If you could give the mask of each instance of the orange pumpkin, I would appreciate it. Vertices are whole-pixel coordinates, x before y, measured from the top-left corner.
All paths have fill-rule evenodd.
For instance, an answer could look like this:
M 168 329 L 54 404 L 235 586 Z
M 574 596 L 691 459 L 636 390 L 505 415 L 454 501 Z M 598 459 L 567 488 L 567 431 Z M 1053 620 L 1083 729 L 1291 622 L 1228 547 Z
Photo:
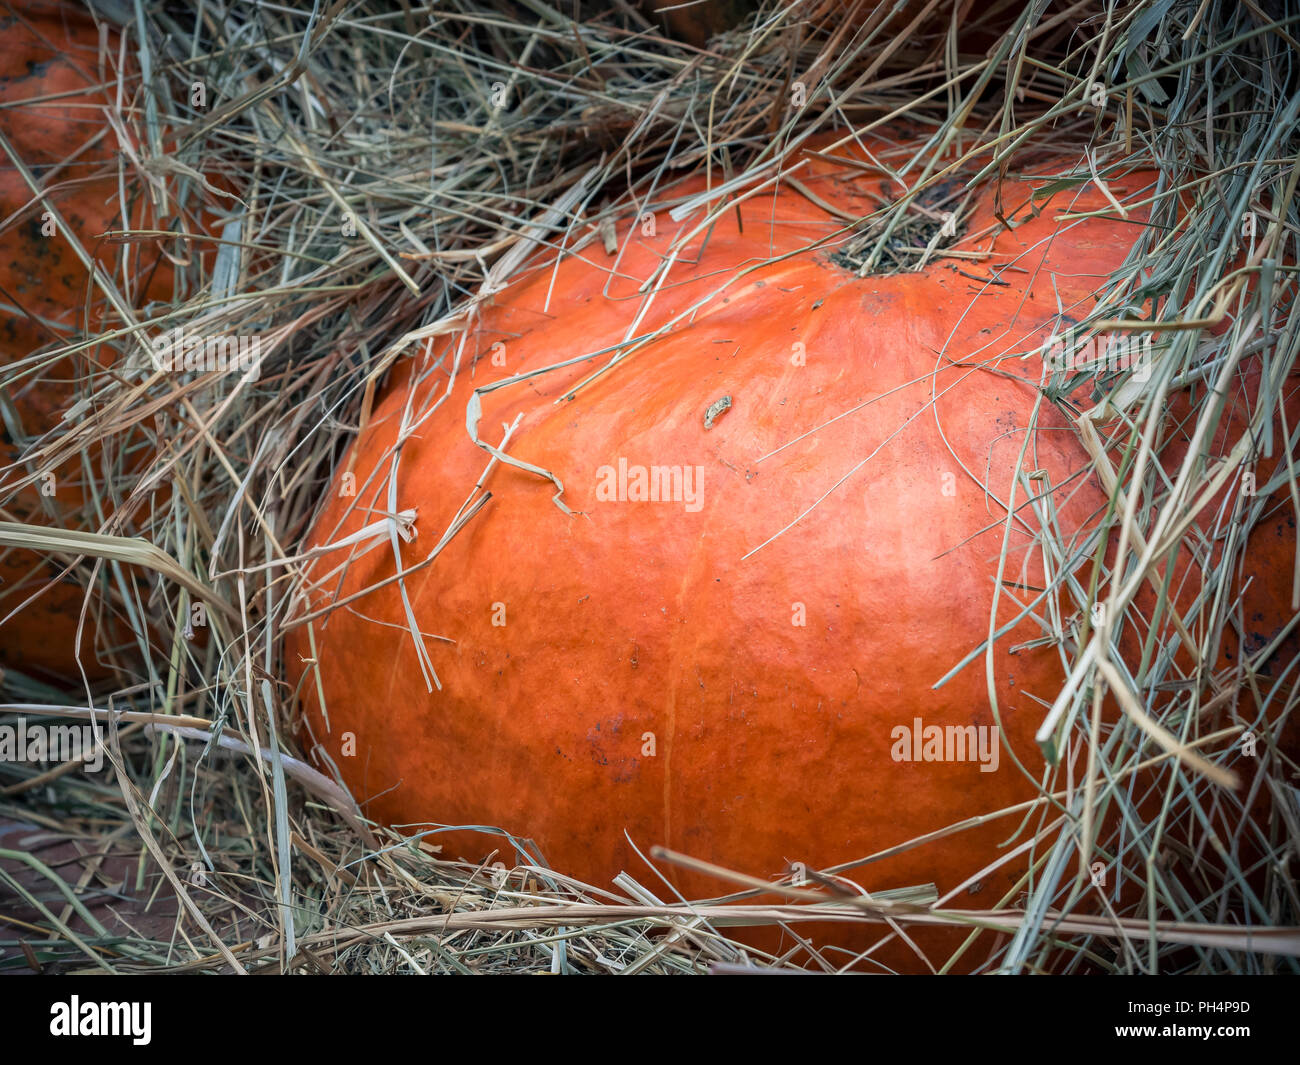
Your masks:
M 116 67 L 101 66 L 99 29 L 85 8 L 69 4 L 33 2 L 20 5 L 0 21 L 0 101 L 14 106 L 0 108 L 0 130 L 35 176 L 58 214 L 134 307 L 171 296 L 172 267 L 157 248 L 148 244 L 124 248 L 101 239 L 104 233 L 125 228 L 116 161 L 118 143 L 103 114 L 116 90 Z M 8 365 L 87 331 L 93 333 L 105 319 L 104 298 L 68 239 L 9 160 L 0 171 L 0 299 L 14 307 L 0 336 L 0 364 Z M 86 591 L 71 574 L 58 581 L 63 566 L 28 551 L 0 548 L 0 621 L 39 591 L 41 596 L 0 627 L 0 664 L 48 682 L 79 674 L 72 650 Z M 112 349 L 92 350 L 5 382 L 12 415 L 24 437 L 35 438 L 55 427 L 78 393 L 77 384 L 96 360 L 105 365 L 118 356 Z M 70 462 L 54 471 L 55 480 L 5 496 L 7 514 L 26 521 L 67 524 L 85 499 L 82 463 Z M 107 621 L 102 604 L 92 602 L 81 644 L 80 661 L 92 680 L 108 674 L 93 655 L 99 629 L 117 643 L 131 638 L 123 625 Z M 0 464 L 10 466 L 23 450 L 5 425 Z M 7 487 L 26 474 L 26 468 L 10 468 L 2 480 Z M 137 224 L 144 219 L 144 204 L 138 201 L 129 207 Z M 116 34 L 108 34 L 108 57 L 117 62 Z M 86 453 L 93 467 L 99 449 Z
M 370 816 L 389 823 L 498 827 L 533 840 L 552 867 L 604 887 L 621 869 L 664 891 L 633 850 L 661 845 L 759 877 L 831 867 L 1032 797 L 1044 764 L 1033 736 L 1063 681 L 1062 654 L 1027 620 L 937 691 L 933 686 L 986 637 L 999 579 L 998 626 L 1011 620 L 1044 579 L 1026 495 L 1044 495 L 1066 534 L 1095 522 L 1105 501 L 1070 425 L 1044 400 L 1037 434 L 1024 439 L 1040 379 L 1037 360 L 998 359 L 1042 344 L 1059 310 L 1081 316 L 1132 243 L 1130 224 L 1099 217 L 1057 223 L 1057 209 L 1105 210 L 1106 198 L 1089 185 L 1058 196 L 1045 212 L 1027 210 L 1032 179 L 1002 184 L 1002 205 L 1019 223 L 1010 232 L 994 225 L 993 190 L 979 192 L 967 225 L 992 255 L 973 263 L 936 262 L 917 273 L 856 277 L 823 248 L 800 250 L 840 228 L 822 205 L 861 218 L 894 194 L 863 160 L 899 163 L 918 146 L 867 137 L 868 156 L 846 146 L 807 159 L 798 183 L 765 190 L 701 228 L 703 212 L 631 222 L 616 261 L 594 246 L 541 260 L 488 304 L 465 332 L 435 340 L 394 379 L 354 443 L 308 539 L 328 545 L 396 509 L 417 509 L 418 538 L 398 544 L 405 577 L 395 581 L 394 537 L 324 555 L 312 565 L 304 610 L 289 626 L 288 661 L 306 706 L 309 737 L 336 764 Z M 1002 846 L 1016 825 L 999 820 L 858 868 L 853 877 L 869 891 L 933 883 L 953 907 L 987 908 L 1015 891 L 1025 863 Z M 1010 748 L 926 761 L 935 725 L 946 741 L 990 738 L 1000 720 Z M 459 830 L 430 838 L 450 855 L 479 859 L 503 844 L 499 837 Z M 672 322 L 673 328 L 579 388 L 618 344 Z M 666 874 L 688 898 L 727 892 L 728 884 L 669 868 Z M 963 938 L 937 929 L 914 929 L 913 941 L 939 959 Z M 873 957 L 899 969 L 925 966 L 897 939 Z M 1047 480 L 1021 480 L 1009 533 L 1005 505 L 1016 470 L 1045 472 Z M 496 460 L 466 432 L 473 403 L 481 440 L 531 469 Z M 1110 186 L 1115 195 L 1136 195 L 1152 178 L 1136 172 Z M 693 232 L 659 288 L 655 280 L 677 237 Z M 603 355 L 544 373 L 544 368 L 602 350 Z M 686 198 L 705 187 L 696 179 L 675 190 Z

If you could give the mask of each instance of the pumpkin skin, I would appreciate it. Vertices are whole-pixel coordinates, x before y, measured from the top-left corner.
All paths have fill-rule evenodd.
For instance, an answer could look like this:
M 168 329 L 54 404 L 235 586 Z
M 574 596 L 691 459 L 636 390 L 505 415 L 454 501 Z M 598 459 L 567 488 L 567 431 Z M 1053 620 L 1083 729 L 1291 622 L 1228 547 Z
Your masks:
M 307 745 L 320 744 L 372 818 L 395 824 L 493 825 L 534 840 L 552 867 L 604 888 L 621 869 L 660 889 L 631 846 L 664 846 L 762 878 L 850 861 L 1032 797 L 1043 763 L 1033 736 L 1065 676 L 1057 648 L 1018 648 L 1042 633 L 1026 621 L 997 643 L 988 666 L 1009 746 L 992 773 L 973 761 L 896 761 L 898 728 L 996 725 L 982 659 L 935 691 L 932 687 L 986 636 L 1006 513 L 962 467 L 1006 496 L 1036 394 L 1037 360 L 999 362 L 994 373 L 973 363 L 1042 342 L 1059 304 L 1077 317 L 1128 250 L 1133 230 L 1101 217 L 1058 225 L 1055 209 L 1103 209 L 1106 199 L 1090 185 L 995 237 L 991 262 L 1022 267 L 1012 287 L 979 286 L 941 262 L 915 274 L 858 278 L 812 250 L 737 276 L 743 268 L 800 248 L 837 228 L 821 209 L 790 188 L 752 198 L 693 241 L 637 327 L 638 287 L 700 215 L 628 238 L 615 277 L 597 245 L 542 265 L 495 298 L 467 337 L 440 338 L 395 377 L 343 463 L 355 473 L 356 497 L 330 491 L 308 540 L 314 546 L 353 532 L 390 509 L 385 478 L 409 399 L 415 428 L 399 449 L 396 507 L 418 507 L 418 539 L 400 547 L 404 569 L 425 560 L 489 463 L 465 431 L 471 390 L 651 331 L 732 278 L 734 282 L 693 316 L 567 401 L 556 403 L 608 356 L 482 394 L 481 437 L 498 444 L 501 426 L 523 415 L 506 451 L 559 476 L 572 517 L 554 505 L 555 485 L 534 474 L 498 463 L 484 482 L 493 499 L 404 585 L 442 689 L 427 690 L 395 582 L 314 619 L 315 655 L 304 624 L 288 631 L 287 660 L 306 707 Z M 851 875 L 867 891 L 934 883 L 942 897 L 1004 856 L 1015 825 L 1007 818 L 863 866 Z M 1105 497 L 1083 470 L 1087 458 L 1063 419 L 1046 403 L 1023 469 L 1046 469 L 1061 527 L 1080 530 L 1097 519 Z M 620 459 L 639 465 L 702 468 L 702 505 L 597 498 Z M 372 552 L 337 552 L 313 563 L 307 606 L 317 612 L 394 574 L 388 541 Z M 889 191 L 857 169 L 813 157 L 799 179 L 823 200 L 861 216 Z M 1014 890 L 1025 863 L 1004 861 L 946 904 L 986 909 Z M 1035 586 L 1043 574 L 1025 531 L 1009 540 L 1004 582 Z M 460 831 L 430 837 L 449 856 L 479 860 L 503 845 L 499 836 Z M 668 868 L 665 874 L 687 898 L 726 893 L 729 884 Z M 908 934 L 939 961 L 965 936 L 923 927 Z M 926 971 L 917 954 L 895 940 L 872 957 L 889 968 Z M 861 950 L 884 931 L 828 929 L 840 946 Z M 868 138 L 871 152 L 896 160 L 916 146 Z M 974 232 L 993 222 L 991 189 L 969 220 Z M 1003 205 L 1024 204 L 1029 184 L 1003 183 Z M 723 395 L 733 402 L 706 430 L 703 415 Z M 465 350 L 447 401 L 448 370 L 461 340 Z M 1119 181 L 1119 195 L 1140 190 L 1149 174 Z M 981 962 L 992 941 L 985 938 L 960 966 Z M 1004 597 L 998 626 L 1016 612 Z
M 151 244 L 133 245 L 127 262 L 132 282 L 122 282 L 121 247 L 99 239 L 107 231 L 123 229 L 121 191 L 116 170 L 117 138 L 111 130 L 89 149 L 80 150 L 106 124 L 101 110 L 111 104 L 110 95 L 98 89 L 100 36 L 95 22 L 81 5 L 26 2 L 0 21 L 0 102 L 24 104 L 0 110 L 0 129 L 39 181 L 54 166 L 75 155 L 75 160 L 51 180 L 50 199 L 91 256 L 112 276 L 125 297 L 139 308 L 151 300 L 171 298 L 174 271 L 159 249 Z M 7 160 L 0 172 L 0 219 L 17 214 L 0 233 L 0 299 L 19 307 L 23 314 L 8 316 L 0 333 L 0 362 L 11 363 L 87 329 L 94 332 L 104 320 L 104 298 L 63 232 L 42 233 L 42 211 L 25 180 Z M 123 623 L 103 617 L 92 599 L 78 657 L 74 655 L 76 632 L 86 595 L 81 583 L 70 575 L 56 581 L 64 566 L 29 551 L 0 548 L 0 621 L 37 591 L 43 594 L 0 627 L 0 665 L 51 683 L 79 676 L 81 667 L 92 682 L 108 676 L 110 671 L 96 660 L 92 650 L 106 639 L 119 643 L 133 639 Z M 88 372 L 88 358 L 107 365 L 119 356 L 112 349 L 94 349 L 25 378 L 8 394 L 25 434 L 34 438 L 56 426 L 77 395 L 76 380 Z M 31 487 L 5 497 L 5 506 L 17 520 L 71 525 L 85 498 L 82 462 L 73 460 L 57 470 L 53 497 Z M 5 427 L 0 462 L 11 465 L 22 451 Z M 144 223 L 143 203 L 132 203 L 133 222 Z M 109 54 L 116 60 L 117 35 L 108 33 Z M 93 470 L 100 449 L 89 448 L 86 456 Z M 6 483 L 26 473 L 15 469 L 4 477 Z

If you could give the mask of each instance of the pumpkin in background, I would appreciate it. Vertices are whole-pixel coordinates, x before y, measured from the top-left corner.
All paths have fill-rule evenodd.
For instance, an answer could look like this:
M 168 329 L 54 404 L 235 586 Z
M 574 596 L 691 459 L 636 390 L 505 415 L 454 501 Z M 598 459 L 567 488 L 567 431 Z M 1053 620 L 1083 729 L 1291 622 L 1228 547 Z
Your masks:
M 0 129 L 84 247 L 135 307 L 171 296 L 173 269 L 153 244 L 123 247 L 99 239 L 107 231 L 123 229 L 121 195 L 116 164 L 118 142 L 103 113 L 116 91 L 117 35 L 106 35 L 105 87 L 100 84 L 100 31 L 83 4 L 35 3 L 15 4 L 0 21 L 0 104 Z M 99 327 L 105 316 L 104 298 L 64 233 L 60 232 L 7 157 L 0 173 L 0 302 L 6 305 L 5 324 L 0 334 L 0 364 L 8 365 Z M 80 676 L 72 650 L 86 591 L 71 574 L 54 583 L 64 567 L 27 550 L 0 548 L 0 622 L 38 590 L 49 589 L 0 627 L 0 665 L 48 681 Z M 8 467 L 0 482 L 8 486 L 28 471 L 10 466 L 22 452 L 16 436 L 37 437 L 56 426 L 77 395 L 77 382 L 95 359 L 107 365 L 118 353 L 101 347 L 6 384 L 0 465 Z M 53 496 L 33 486 L 5 496 L 6 520 L 66 525 L 85 499 L 85 472 L 79 461 L 56 469 Z M 93 600 L 81 642 L 81 663 L 92 681 L 109 672 L 95 660 L 96 614 L 104 605 Z M 103 630 L 115 643 L 132 639 L 124 625 L 113 622 Z M 144 204 L 135 201 L 130 207 L 137 226 L 144 221 Z M 128 76 L 128 95 L 139 86 Z
M 656 0 L 642 0 L 641 9 L 653 22 L 661 21 L 669 37 L 702 48 L 706 46 L 710 38 L 737 28 L 758 8 L 756 0 L 701 0 L 686 7 Z
M 1040 377 L 1037 360 L 997 359 L 1042 344 L 1059 308 L 1078 318 L 1131 246 L 1131 226 L 1101 216 L 1057 224 L 1056 211 L 1105 209 L 1106 198 L 1089 184 L 1030 214 L 1030 180 L 1002 184 L 1002 203 L 1020 222 L 1012 232 L 994 226 L 992 189 L 978 193 L 967 229 L 993 233 L 988 261 L 934 263 L 918 273 L 857 277 L 822 250 L 798 251 L 841 227 L 815 200 L 860 218 L 894 195 L 850 147 L 833 149 L 845 162 L 809 154 L 795 186 L 759 193 L 694 237 L 647 309 L 639 292 L 678 236 L 699 225 L 701 210 L 676 223 L 660 213 L 654 236 L 637 223 L 614 262 L 595 246 L 539 263 L 487 305 L 470 333 L 436 340 L 392 381 L 349 454 L 307 541 L 330 543 L 391 512 L 387 476 L 396 469 L 396 508 L 417 508 L 419 537 L 400 546 L 404 579 L 395 583 L 392 546 L 334 552 L 312 563 L 306 604 L 312 623 L 291 622 L 286 656 L 307 710 L 309 737 L 339 769 L 370 817 L 393 824 L 494 825 L 534 840 L 553 868 L 603 887 L 622 869 L 664 894 L 631 847 L 664 846 L 759 877 L 830 867 L 1032 797 L 1044 764 L 1033 736 L 1063 680 L 1062 654 L 1028 621 L 998 640 L 988 666 L 998 704 L 995 717 L 983 660 L 932 688 L 987 635 L 1014 469 L 1045 472 L 1047 480 L 1022 480 L 1018 497 L 1046 492 L 1066 533 L 1094 524 L 1106 502 L 1070 425 L 1044 401 L 1037 435 L 1024 440 Z M 1001 846 L 1017 826 L 1000 820 L 856 869 L 852 877 L 869 891 L 935 883 L 942 898 L 992 863 L 997 865 L 946 905 L 986 909 L 1014 892 L 1025 861 Z M 675 320 L 730 279 L 726 288 L 624 362 L 575 391 L 609 355 L 481 393 L 480 438 L 495 446 L 511 424 L 507 455 L 557 475 L 570 515 L 557 506 L 551 480 L 493 458 L 466 434 L 472 390 L 602 349 Z M 1002 722 L 1010 746 L 981 761 L 907 761 L 916 721 L 978 738 Z M 998 626 L 1043 578 L 1032 516 L 1022 509 L 1009 535 Z M 429 837 L 450 857 L 515 859 L 499 837 L 461 831 Z M 941 958 L 964 938 L 943 929 L 908 929 L 921 950 Z M 687 898 L 731 891 L 718 880 L 667 870 Z M 896 165 L 920 145 L 867 137 L 871 153 Z M 925 967 L 897 940 L 873 957 L 897 969 Z M 1152 177 L 1138 172 L 1112 182 L 1115 195 L 1137 195 Z M 491 498 L 435 550 L 466 512 L 480 478 Z M 884 934 L 875 928 L 840 934 L 856 948 Z M 962 963 L 976 965 L 988 952 L 988 939 Z M 705 187 L 698 179 L 676 190 L 684 198 Z M 424 633 L 418 655 L 409 619 Z

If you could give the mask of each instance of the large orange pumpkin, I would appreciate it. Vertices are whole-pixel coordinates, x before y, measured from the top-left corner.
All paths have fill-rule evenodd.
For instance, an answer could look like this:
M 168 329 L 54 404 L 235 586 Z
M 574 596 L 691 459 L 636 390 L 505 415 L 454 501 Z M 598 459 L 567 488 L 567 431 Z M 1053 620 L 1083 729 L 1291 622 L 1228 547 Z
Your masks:
M 116 33 L 109 33 L 102 57 L 99 28 L 84 6 L 35 1 L 13 7 L 0 22 L 0 103 L 0 130 L 38 181 L 63 221 L 133 306 L 171 297 L 173 270 L 158 248 L 150 244 L 123 247 L 102 239 L 104 233 L 123 230 L 127 211 L 139 226 L 146 208 L 139 198 L 124 208 L 115 162 L 119 144 L 105 117 L 115 90 L 116 68 L 100 62 L 118 59 Z M 0 172 L 0 299 L 18 310 L 8 315 L 0 339 L 0 364 L 7 365 L 101 327 L 106 310 L 104 297 L 68 239 L 14 165 L 6 158 Z M 0 664 L 46 682 L 80 675 L 73 649 L 86 589 L 59 564 L 26 550 L 0 548 L 0 622 L 37 592 L 41 595 L 0 627 Z M 108 348 L 92 349 L 9 379 L 5 386 L 14 423 L 5 426 L 0 463 L 8 468 L 0 482 L 7 486 L 24 478 L 28 469 L 11 465 L 24 450 L 10 434 L 11 425 L 31 440 L 55 427 L 78 393 L 78 382 L 96 362 L 107 365 L 118 353 Z M 86 470 L 75 460 L 54 471 L 54 479 L 2 497 L 9 520 L 67 524 L 85 499 Z M 124 625 L 110 620 L 102 602 L 93 602 L 81 643 L 80 663 L 92 680 L 108 675 L 92 653 L 104 636 L 118 643 L 132 638 Z M 93 467 L 98 450 L 86 454 Z M 128 73 L 127 93 L 136 87 Z
M 395 510 L 417 509 L 418 538 L 343 549 L 318 559 L 287 647 L 311 734 L 374 818 L 391 823 L 497 827 L 533 839 L 553 867 L 604 887 L 622 869 L 665 893 L 633 849 L 662 845 L 763 878 L 843 863 L 1032 797 L 1044 764 L 1033 736 L 1061 685 L 1063 653 L 1025 621 L 939 690 L 932 687 L 986 637 L 1000 579 L 999 627 L 1044 579 L 1027 494 L 1045 495 L 1066 535 L 1094 523 L 1105 501 L 1069 424 L 1044 400 L 1033 439 L 1024 434 L 1039 396 L 1037 360 L 998 359 L 1042 343 L 1061 309 L 1077 318 L 1132 245 L 1132 225 L 1100 216 L 1060 224 L 1057 209 L 1105 210 L 1106 197 L 1089 185 L 1061 195 L 1041 214 L 1027 209 L 1032 179 L 1003 183 L 1002 206 L 1018 220 L 1012 231 L 994 225 L 992 189 L 978 193 L 967 225 L 989 258 L 889 276 L 854 276 L 825 249 L 801 250 L 840 227 L 823 206 L 860 218 L 893 194 L 865 159 L 897 164 L 918 146 L 868 137 L 868 155 L 846 146 L 808 158 L 794 185 L 766 189 L 701 229 L 702 212 L 633 223 L 616 261 L 595 246 L 542 261 L 489 303 L 467 331 L 435 340 L 395 378 L 357 439 L 308 539 L 313 546 L 335 541 Z M 1003 861 L 1014 823 L 1000 820 L 860 868 L 853 876 L 870 891 L 933 883 L 943 896 L 994 864 L 948 904 L 982 909 L 1017 891 L 1024 857 Z M 931 762 L 912 736 L 934 726 L 987 737 L 1000 720 L 1011 750 Z M 479 859 L 503 841 L 463 830 L 436 836 L 448 855 Z M 674 328 L 579 389 L 615 345 L 671 322 Z M 725 883 L 669 869 L 667 875 L 687 897 L 727 892 Z M 645 296 L 679 235 L 697 230 L 648 304 Z M 939 959 L 962 938 L 922 928 L 913 939 Z M 496 460 L 467 433 L 467 411 L 477 406 L 480 441 L 539 471 Z M 924 966 L 898 941 L 874 956 L 900 969 Z M 1137 172 L 1110 185 L 1115 196 L 1136 195 L 1152 178 Z M 1005 506 L 1017 468 L 1047 477 L 1020 480 L 1009 533 Z M 545 368 L 600 350 L 606 354 L 544 373 Z

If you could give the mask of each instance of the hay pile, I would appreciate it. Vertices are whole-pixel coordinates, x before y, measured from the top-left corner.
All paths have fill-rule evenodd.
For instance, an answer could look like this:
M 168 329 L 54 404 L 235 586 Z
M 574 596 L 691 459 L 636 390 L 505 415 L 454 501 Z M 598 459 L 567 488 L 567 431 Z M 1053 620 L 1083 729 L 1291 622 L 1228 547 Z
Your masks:
M 0 547 L 39 549 L 84 589 L 87 614 L 124 620 L 80 648 L 99 668 L 84 684 L 6 668 L 0 720 L 85 720 L 98 709 L 112 766 L 101 773 L 0 761 L 0 817 L 29 826 L 0 835 L 0 969 L 144 971 L 695 972 L 751 966 L 830 967 L 814 950 L 772 960 L 726 939 L 732 924 L 826 920 L 962 921 L 1007 931 L 997 968 L 1253 972 L 1300 969 L 1297 770 L 1272 743 L 1296 702 L 1298 584 L 1289 628 L 1251 645 L 1230 592 L 1249 535 L 1282 485 L 1299 513 L 1295 437 L 1281 401 L 1300 346 L 1295 300 L 1300 164 L 1300 16 L 1291 5 L 1213 0 L 999 4 L 909 3 L 898 16 L 868 4 L 762 3 L 703 47 L 674 41 L 643 7 L 520 1 L 287 4 L 95 2 L 118 42 L 103 65 L 115 130 L 135 148 L 114 167 L 147 218 L 107 240 L 163 248 L 175 271 L 174 299 L 9 359 L 0 374 L 6 392 L 25 395 L 75 360 L 75 416 L 18 441 L 22 456 L 0 472 Z M 1044 393 L 1072 413 L 1115 505 L 1108 530 L 1127 568 L 1077 567 L 1085 544 L 1049 544 L 1065 576 L 1032 607 L 1056 629 L 1071 681 L 1044 715 L 1043 743 L 1068 765 L 1010 825 L 1032 818 L 1040 853 L 1021 899 L 977 914 L 934 914 L 901 898 L 858 903 L 820 891 L 789 891 L 782 905 L 753 903 L 757 885 L 733 880 L 734 897 L 695 907 L 672 903 L 663 884 L 625 880 L 616 894 L 523 861 L 509 874 L 442 860 L 427 843 L 365 822 L 343 789 L 299 759 L 292 692 L 282 682 L 282 626 L 294 601 L 298 545 L 340 455 L 389 368 L 496 288 L 538 247 L 600 239 L 605 222 L 630 219 L 676 177 L 708 166 L 717 184 L 773 173 L 815 131 L 903 123 L 930 133 L 929 148 L 908 168 L 909 191 L 856 225 L 836 254 L 859 270 L 916 270 L 946 253 L 932 220 L 970 185 L 1006 174 L 1047 138 L 1087 148 L 1062 183 L 1147 167 L 1161 174 L 1146 227 L 1078 334 L 1126 330 L 1160 336 L 1160 371 L 1144 381 L 1125 368 L 1060 370 Z M 1262 358 L 1262 383 L 1248 423 L 1217 461 L 1193 449 L 1175 482 L 1162 473 L 1150 427 L 1175 393 L 1185 398 L 1187 435 L 1209 440 L 1222 414 L 1215 386 L 1246 356 Z M 165 372 L 151 362 L 152 338 L 176 331 L 260 338 L 259 372 Z M 1075 874 L 1096 854 L 1140 872 L 1148 903 L 1096 917 Z M 16 508 L 20 494 L 70 463 L 81 471 L 86 499 L 54 524 Z M 1164 765 L 1164 823 L 1154 836 L 1104 812 L 1136 805 L 1127 783 L 1152 762 Z M 1286 440 L 1273 478 L 1207 519 L 1202 501 L 1253 465 L 1263 439 Z M 1206 577 L 1191 614 L 1178 616 L 1160 564 L 1180 544 L 1203 561 Z M 1190 855 L 1170 854 L 1160 832 L 1196 825 L 1227 871 L 1207 880 Z M 1118 668 L 1105 649 L 1129 625 L 1144 641 L 1141 669 Z M 30 587 L 0 600 L 6 627 L 39 623 Z M 1261 738 L 1245 789 L 1220 786 L 1242 770 L 1244 732 Z M 1128 711 L 1112 730 L 1094 718 L 1104 688 Z M 1154 581 L 1159 607 L 1144 617 L 1134 593 Z M 1069 406 L 1083 384 L 1098 386 L 1092 413 Z M 1233 668 L 1215 671 L 1225 639 L 1241 643 Z M 502 838 L 507 867 L 528 842 Z

